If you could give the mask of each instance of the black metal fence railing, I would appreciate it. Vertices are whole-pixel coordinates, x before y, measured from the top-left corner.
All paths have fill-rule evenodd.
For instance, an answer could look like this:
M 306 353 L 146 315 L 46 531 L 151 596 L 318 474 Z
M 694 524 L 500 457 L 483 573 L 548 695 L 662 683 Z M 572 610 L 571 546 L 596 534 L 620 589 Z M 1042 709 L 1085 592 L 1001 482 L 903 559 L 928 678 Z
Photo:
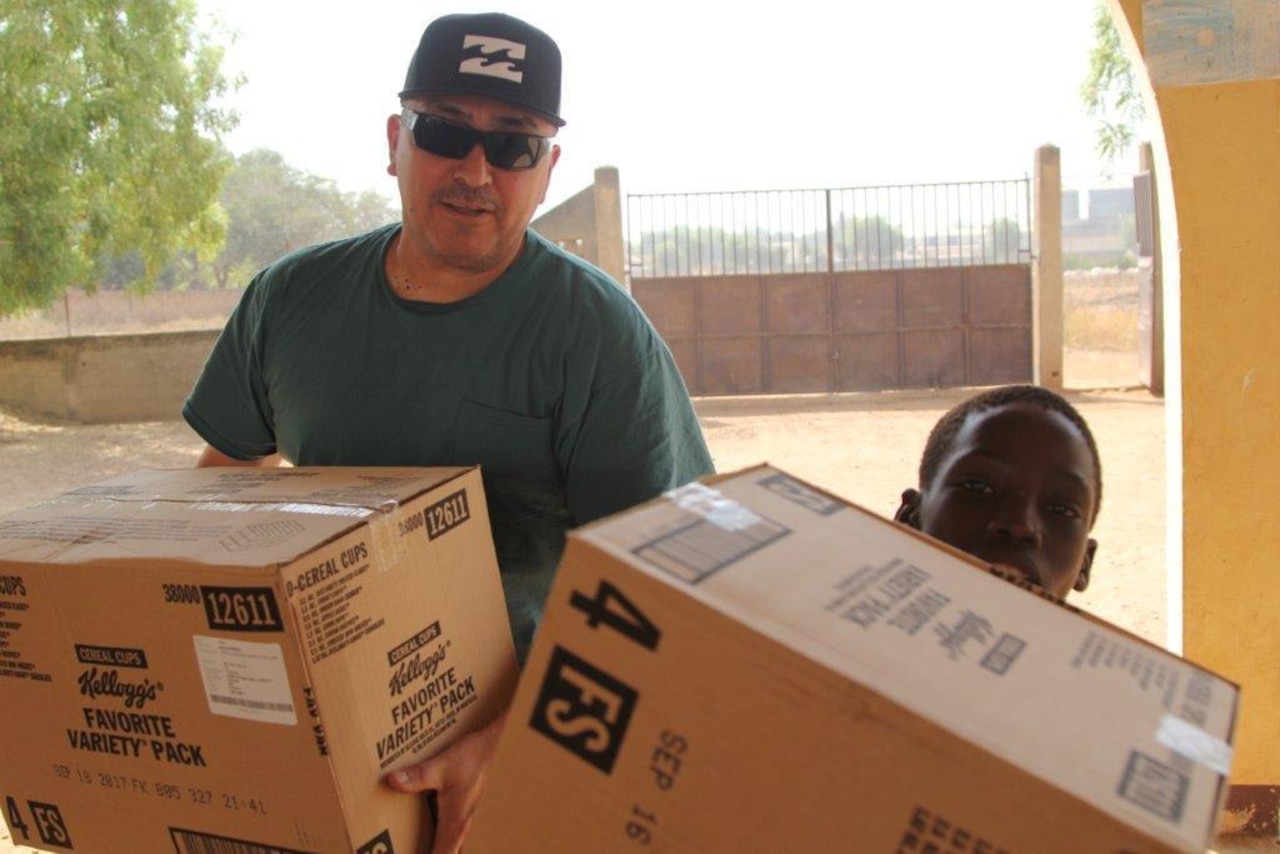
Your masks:
M 825 272 L 883 269 L 1029 263 L 1031 250 L 1030 179 L 885 186 L 837 189 L 634 195 L 627 196 L 627 240 L 630 278 Z

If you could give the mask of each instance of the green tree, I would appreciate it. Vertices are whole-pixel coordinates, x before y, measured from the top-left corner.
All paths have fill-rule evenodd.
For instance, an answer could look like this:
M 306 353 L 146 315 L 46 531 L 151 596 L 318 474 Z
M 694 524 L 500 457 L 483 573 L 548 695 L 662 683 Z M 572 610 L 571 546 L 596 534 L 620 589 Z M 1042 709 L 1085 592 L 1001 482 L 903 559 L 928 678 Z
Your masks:
M 230 160 L 220 146 L 220 135 L 234 127 L 235 114 L 215 104 L 233 86 L 220 71 L 222 51 L 197 29 L 195 0 L 0 0 L 0 289 L 0 315 L 47 305 L 70 285 L 93 288 L 109 267 L 117 276 L 121 268 L 113 259 L 133 258 L 139 273 L 131 284 L 143 290 L 153 286 L 171 261 L 181 252 L 212 253 L 221 242 L 223 221 L 215 199 Z
M 839 236 L 841 243 L 836 247 L 837 266 L 843 256 L 843 269 L 876 269 L 894 266 L 896 260 L 901 267 L 904 238 L 900 228 L 884 217 L 878 215 L 869 217 L 855 217 L 843 220 Z
M 984 236 L 984 262 L 994 264 L 1016 263 L 1019 261 L 1025 235 L 1017 220 L 1005 217 L 996 219 L 987 225 Z
M 1109 165 L 1134 142 L 1135 128 L 1145 119 L 1145 111 L 1132 66 L 1123 49 L 1119 33 L 1105 2 L 1095 2 L 1094 27 L 1094 45 L 1089 56 L 1089 70 L 1081 88 L 1081 97 L 1088 114 L 1097 120 L 1095 143 L 1097 153 Z
M 226 244 L 212 264 L 218 286 L 243 286 L 254 273 L 292 250 L 363 231 L 398 219 L 398 213 L 384 197 L 372 191 L 357 194 L 341 192 L 331 180 L 311 175 L 288 165 L 279 153 L 264 148 L 240 156 L 225 180 L 220 197 L 227 219 Z
M 753 228 L 730 230 L 717 226 L 692 227 L 679 225 L 662 231 L 646 231 L 640 234 L 639 243 L 632 242 L 632 274 L 638 277 L 667 277 L 806 272 L 826 269 L 826 233 L 758 231 Z

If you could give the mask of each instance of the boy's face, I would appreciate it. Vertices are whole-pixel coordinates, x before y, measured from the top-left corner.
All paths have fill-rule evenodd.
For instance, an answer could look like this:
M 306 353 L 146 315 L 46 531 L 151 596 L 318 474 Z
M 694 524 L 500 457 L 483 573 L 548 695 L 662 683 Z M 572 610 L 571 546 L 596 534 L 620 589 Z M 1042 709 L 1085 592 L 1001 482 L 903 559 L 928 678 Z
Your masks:
M 1062 414 L 1033 404 L 1014 403 L 969 415 L 929 484 L 919 493 L 908 489 L 897 518 L 907 521 L 912 503 L 919 514 L 908 520 L 924 532 L 987 562 L 1010 569 L 1059 597 L 1086 588 L 1096 543 L 1088 537 L 1097 497 L 1092 458 L 1085 440 L 1077 428 Z

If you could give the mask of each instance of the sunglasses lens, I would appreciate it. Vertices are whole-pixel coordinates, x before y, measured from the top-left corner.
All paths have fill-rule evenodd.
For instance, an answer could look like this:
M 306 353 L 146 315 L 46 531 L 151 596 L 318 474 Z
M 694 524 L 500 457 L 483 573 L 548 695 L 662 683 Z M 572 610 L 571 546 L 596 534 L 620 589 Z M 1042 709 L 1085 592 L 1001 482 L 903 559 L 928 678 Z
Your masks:
M 452 159 L 463 159 L 478 141 L 476 132 L 469 128 L 444 121 L 432 116 L 418 114 L 413 127 L 413 134 L 416 145 L 429 153 Z
M 507 170 L 529 169 L 537 164 L 547 149 L 547 142 L 543 137 L 511 132 L 483 132 L 428 114 L 405 112 L 412 117 L 412 132 L 416 146 L 432 154 L 451 159 L 464 159 L 476 144 L 483 144 L 486 159 L 492 166 Z
M 491 133 L 485 135 L 485 145 L 486 157 L 492 165 L 509 170 L 525 169 L 533 167 L 539 161 L 543 148 L 543 139 L 519 133 Z

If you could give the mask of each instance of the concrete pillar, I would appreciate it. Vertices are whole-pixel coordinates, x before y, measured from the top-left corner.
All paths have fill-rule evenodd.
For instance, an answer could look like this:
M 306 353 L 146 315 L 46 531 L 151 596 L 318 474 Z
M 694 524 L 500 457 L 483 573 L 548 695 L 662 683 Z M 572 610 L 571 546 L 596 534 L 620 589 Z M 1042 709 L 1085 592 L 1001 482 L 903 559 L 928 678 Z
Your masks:
M 578 255 L 606 272 L 621 285 L 626 286 L 626 272 L 620 182 L 617 167 L 605 166 L 596 169 L 591 184 L 532 221 L 531 227 L 566 250 Z
M 1149 279 L 1144 279 L 1140 286 L 1139 332 L 1140 342 L 1140 379 L 1154 395 L 1164 396 L 1165 341 L 1163 315 L 1163 288 L 1161 254 L 1159 193 L 1156 186 L 1156 169 L 1152 145 L 1147 141 L 1139 146 L 1139 171 L 1151 175 L 1151 211 L 1152 227 L 1156 237 L 1150 262 Z
M 593 186 L 596 239 L 596 256 L 595 263 L 619 283 L 626 285 L 625 274 L 625 249 L 623 225 L 622 197 L 620 187 L 619 171 L 616 167 L 606 166 L 595 169 Z
M 1046 145 L 1036 150 L 1032 182 L 1032 281 L 1033 377 L 1036 384 L 1055 391 L 1062 391 L 1064 382 L 1064 284 L 1062 238 L 1062 199 L 1060 151 L 1056 146 Z

